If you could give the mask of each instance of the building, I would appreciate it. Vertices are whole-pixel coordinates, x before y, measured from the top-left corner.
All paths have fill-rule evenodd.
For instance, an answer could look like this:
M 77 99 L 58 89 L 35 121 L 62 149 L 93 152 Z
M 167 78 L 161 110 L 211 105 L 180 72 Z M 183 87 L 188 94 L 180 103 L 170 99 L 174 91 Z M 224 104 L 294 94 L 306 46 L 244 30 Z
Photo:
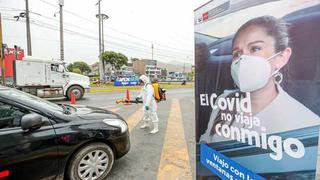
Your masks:
M 6 80 L 7 81 L 13 82 L 14 74 L 14 70 L 13 65 L 15 60 L 22 60 L 24 57 L 24 50 L 19 47 L 15 46 L 15 48 L 9 48 L 4 45 L 4 61 L 3 63 L 4 67 L 4 71 L 3 73 Z M 2 71 L 1 73 L 2 68 L 0 68 L 0 77 L 2 77 Z
M 166 80 L 168 75 L 167 69 L 165 68 L 161 68 L 161 74 L 159 79 Z
M 129 77 L 134 76 L 134 73 L 135 75 L 133 68 L 134 70 L 133 65 L 133 63 L 129 63 L 126 65 L 122 66 L 120 70 L 117 70 L 117 74 L 118 76 Z
M 90 66 L 91 70 L 91 71 L 88 75 L 89 77 L 93 77 L 97 78 L 95 77 L 99 76 L 99 62 L 97 62 L 95 63 Z M 104 67 L 105 73 L 105 75 L 104 80 L 106 81 L 110 81 L 111 79 L 111 66 L 109 64 L 105 64 L 105 69 Z
M 161 69 L 156 67 L 155 65 L 146 65 L 145 68 L 145 72 L 147 73 L 145 73 L 148 77 L 153 78 L 159 78 L 161 75 Z
M 167 80 L 174 81 L 181 81 L 186 79 L 185 75 L 181 72 L 169 72 L 167 79 Z
M 132 59 L 133 68 L 133 72 L 136 74 L 143 75 L 141 74 L 145 74 L 145 61 L 137 59 Z
M 133 67 L 133 72 L 140 75 L 144 74 L 150 77 L 151 78 L 157 78 L 161 77 L 161 69 L 157 67 L 157 62 L 156 60 L 142 59 L 132 59 Z
M 98 76 L 99 74 L 99 63 L 97 62 L 95 63 L 90 66 L 91 70 L 91 73 L 88 74 L 91 76 Z

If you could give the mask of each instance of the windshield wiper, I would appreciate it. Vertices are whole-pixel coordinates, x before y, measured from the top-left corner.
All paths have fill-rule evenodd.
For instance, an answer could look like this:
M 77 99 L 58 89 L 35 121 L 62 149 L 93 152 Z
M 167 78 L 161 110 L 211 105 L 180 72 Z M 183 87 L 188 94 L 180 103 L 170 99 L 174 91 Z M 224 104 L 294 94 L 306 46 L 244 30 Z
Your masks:
M 71 114 L 71 113 L 68 108 L 69 107 L 65 107 L 67 106 L 63 104 L 59 104 L 63 109 L 63 113 L 66 114 Z

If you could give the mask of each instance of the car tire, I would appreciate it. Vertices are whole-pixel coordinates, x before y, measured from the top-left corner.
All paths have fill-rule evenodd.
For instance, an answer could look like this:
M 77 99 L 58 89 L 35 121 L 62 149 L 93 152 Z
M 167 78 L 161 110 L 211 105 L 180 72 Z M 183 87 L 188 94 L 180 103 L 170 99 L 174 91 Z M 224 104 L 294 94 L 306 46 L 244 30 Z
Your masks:
M 107 145 L 103 143 L 93 143 L 88 145 L 87 145 L 75 153 L 70 161 L 67 172 L 70 180 L 80 180 L 87 179 L 98 180 L 102 180 L 106 178 L 113 166 L 114 160 L 114 154 L 111 148 Z
M 73 92 L 75 96 L 76 101 L 77 100 L 82 99 L 82 98 L 84 95 L 84 90 L 79 86 L 73 86 L 69 88 L 67 92 L 67 97 L 70 101 L 71 99 L 71 93 Z

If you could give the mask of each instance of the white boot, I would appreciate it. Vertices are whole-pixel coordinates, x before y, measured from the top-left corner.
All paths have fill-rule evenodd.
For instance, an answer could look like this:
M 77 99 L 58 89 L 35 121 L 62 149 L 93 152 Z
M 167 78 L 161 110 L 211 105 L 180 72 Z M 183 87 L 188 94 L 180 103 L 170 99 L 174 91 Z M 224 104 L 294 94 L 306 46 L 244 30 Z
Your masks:
M 142 121 L 142 125 L 139 127 L 142 129 L 144 129 L 148 127 L 149 125 L 148 121 L 150 121 L 150 119 L 148 115 L 146 114 L 144 114 L 141 121 Z
M 158 126 L 158 122 L 153 122 L 154 127 L 152 131 L 149 132 L 152 134 L 154 134 L 158 132 L 159 130 Z
M 143 120 L 143 124 L 139 127 L 142 129 L 148 128 L 147 127 L 147 121 Z

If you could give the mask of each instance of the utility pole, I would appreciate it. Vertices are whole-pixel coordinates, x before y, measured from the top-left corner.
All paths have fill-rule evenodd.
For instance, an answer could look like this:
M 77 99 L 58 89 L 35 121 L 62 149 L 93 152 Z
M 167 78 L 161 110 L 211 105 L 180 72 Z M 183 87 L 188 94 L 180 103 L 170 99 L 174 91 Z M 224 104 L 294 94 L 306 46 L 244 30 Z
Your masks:
M 101 42 L 102 50 L 102 54 L 105 50 L 104 41 L 104 28 L 103 21 L 109 18 L 106 14 L 100 14 L 100 17 L 102 25 L 102 36 L 101 34 L 102 38 L 102 44 Z M 103 70 L 104 74 L 105 72 L 105 65 L 103 61 L 102 60 Z
M 110 18 L 107 15 L 103 14 L 101 14 L 101 1 L 103 0 L 98 0 L 97 4 L 95 5 L 98 5 L 98 14 L 95 16 L 98 18 L 99 22 L 99 67 L 100 81 L 104 80 L 105 75 L 103 59 L 102 58 L 102 54 L 104 50 L 104 37 L 103 30 L 103 20 Z
M 98 0 L 98 13 L 97 17 L 99 21 L 99 69 L 100 79 L 100 83 L 103 79 L 104 80 L 103 64 L 102 59 L 102 49 L 101 45 L 102 47 L 101 42 L 101 15 L 100 17 L 101 11 L 100 6 L 101 0 Z
M 102 17 L 102 21 L 101 19 L 102 27 L 101 25 L 102 29 L 102 53 L 103 53 L 105 49 L 104 48 L 104 24 L 103 23 L 104 17 L 102 16 L 106 14 L 100 14 Z
M 101 24 L 102 30 L 102 53 L 100 54 L 103 54 L 105 52 L 104 47 L 104 30 L 103 19 L 101 20 L 102 26 Z M 102 61 L 103 71 L 104 77 L 105 75 L 105 63 L 106 62 Z
M 184 62 L 183 69 L 183 74 L 185 74 L 185 64 Z
M 153 51 L 154 47 L 152 43 L 151 49 L 152 47 L 152 61 L 153 59 Z
M 31 43 L 31 39 L 30 26 L 29 13 L 28 0 L 25 0 L 26 4 L 26 24 L 27 42 L 28 56 L 32 56 L 32 50 Z
M 63 12 L 64 0 L 59 0 L 60 12 L 60 57 L 61 61 L 64 61 L 64 47 L 63 32 Z
M 1 53 L 0 54 L 1 58 L 0 56 L 1 69 L 2 85 L 5 85 L 5 72 L 4 57 L 4 49 L 3 45 L 2 30 L 2 21 L 1 12 L 0 14 L 0 49 Z

